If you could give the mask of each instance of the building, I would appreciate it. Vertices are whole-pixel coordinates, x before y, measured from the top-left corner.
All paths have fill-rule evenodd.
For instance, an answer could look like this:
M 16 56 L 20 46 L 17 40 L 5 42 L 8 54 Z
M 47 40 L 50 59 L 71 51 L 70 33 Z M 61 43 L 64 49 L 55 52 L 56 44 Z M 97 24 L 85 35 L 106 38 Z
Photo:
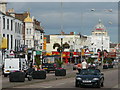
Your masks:
M 30 14 L 30 12 L 18 13 L 14 13 L 11 11 L 15 11 L 13 9 L 11 10 L 9 10 L 11 14 L 12 15 L 16 18 L 22 21 L 23 23 L 23 30 L 22 30 L 24 46 L 28 49 L 33 49 L 37 51 L 42 51 L 43 49 L 43 45 L 44 41 L 42 40 L 44 40 L 43 36 L 44 38 L 44 30 L 41 26 L 41 23 L 34 18 L 34 17 L 33 15 L 31 19 Z
M 89 50 L 94 52 L 97 53 L 97 51 L 99 48 L 102 52 L 102 50 L 107 50 L 109 53 L 110 47 L 110 36 L 109 38 L 108 33 L 106 28 L 102 23 L 100 19 L 99 22 L 93 29 L 92 34 L 91 36 L 88 36 L 87 40 L 87 44 L 89 48 Z
M 6 7 L 5 9 L 6 3 L 0 3 L 0 7 L 4 7 L 3 6 L 5 7 L 1 10 L 3 11 L 0 11 L 0 17 L 1 27 L 0 26 L 1 30 L 2 37 L 8 38 L 7 39 L 7 48 L 6 49 L 10 51 L 11 50 L 17 51 L 15 50 L 19 51 L 18 50 L 22 43 L 23 38 L 22 37 L 22 28 L 23 24 L 21 20 L 19 20 L 12 16 L 7 12 L 6 11 Z
M 50 53 L 51 51 L 52 53 L 52 55 L 59 55 L 60 54 L 57 50 L 57 46 L 54 50 L 53 47 L 53 46 L 55 43 L 59 43 L 61 46 L 61 38 L 63 38 L 63 39 L 62 43 L 65 44 L 65 43 L 69 44 L 70 48 L 69 49 L 65 49 L 63 53 L 63 58 L 66 63 L 69 61 L 70 61 L 70 53 L 72 53 L 74 58 L 75 59 L 71 59 L 73 60 L 76 59 L 80 57 L 81 48 L 85 45 L 85 42 L 87 39 L 88 38 L 80 34 L 75 34 L 74 32 L 70 32 L 70 34 L 66 34 L 63 32 L 60 34 L 56 34 L 46 35 L 44 36 L 48 39 L 46 39 L 47 44 L 46 45 L 46 51 Z
M 2 41 L 1 45 L 0 46 L 0 58 L 1 56 L 0 61 L 0 63 L 3 63 L 4 58 L 8 56 L 10 56 L 10 51 L 13 50 L 11 51 L 16 51 L 16 52 L 20 51 L 20 47 L 23 43 L 22 44 L 23 39 L 22 32 L 23 23 L 22 21 L 17 19 L 11 15 L 6 11 L 7 3 L 5 2 L 0 2 L 0 42 Z

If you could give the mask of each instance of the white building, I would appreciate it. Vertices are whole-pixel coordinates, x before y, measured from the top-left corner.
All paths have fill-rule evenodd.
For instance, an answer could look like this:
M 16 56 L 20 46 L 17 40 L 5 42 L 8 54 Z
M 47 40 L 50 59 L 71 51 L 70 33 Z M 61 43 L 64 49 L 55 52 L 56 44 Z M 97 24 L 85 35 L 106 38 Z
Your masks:
M 0 12 L 0 16 L 1 28 L 0 26 L 2 37 L 6 37 L 7 39 L 7 43 L 8 47 L 7 45 L 7 50 L 18 50 L 22 43 L 20 42 L 23 40 L 22 35 L 22 25 L 23 25 L 22 21 L 21 21 L 17 19 L 16 19 L 8 13 L 6 13 L 6 3 L 0 3 L 0 7 L 3 7 Z
M 43 49 L 43 42 L 44 38 L 43 40 L 44 34 L 43 28 L 40 26 L 40 22 L 33 18 L 34 17 L 30 18 L 30 14 L 28 11 L 28 16 L 24 19 L 25 29 L 25 45 L 27 45 L 29 49 L 34 49 L 40 51 L 44 50 Z
M 62 34 L 57 34 L 51 35 L 53 34 L 49 35 L 50 41 L 50 43 L 47 43 L 47 50 L 46 51 L 48 52 L 57 51 L 57 48 L 53 49 L 53 47 L 54 43 L 58 43 L 61 44 L 61 36 L 63 39 L 63 43 L 62 41 L 63 44 L 67 42 L 70 46 L 70 47 L 71 48 L 67 49 L 64 50 L 70 52 L 68 51 L 72 50 L 72 52 L 80 52 L 80 48 L 82 48 L 85 44 L 85 40 L 86 42 L 87 37 L 83 36 L 79 34 L 74 34 L 74 32 L 70 32 L 70 34 L 61 33 L 63 34 L 61 35 Z
M 109 53 L 110 41 L 110 36 L 109 38 L 108 33 L 106 28 L 102 23 L 100 19 L 99 22 L 94 28 L 92 32 L 92 34 L 93 35 L 89 36 L 88 35 L 87 44 L 89 47 L 90 51 L 92 51 L 96 53 L 99 48 L 102 52 L 102 50 L 107 50 Z

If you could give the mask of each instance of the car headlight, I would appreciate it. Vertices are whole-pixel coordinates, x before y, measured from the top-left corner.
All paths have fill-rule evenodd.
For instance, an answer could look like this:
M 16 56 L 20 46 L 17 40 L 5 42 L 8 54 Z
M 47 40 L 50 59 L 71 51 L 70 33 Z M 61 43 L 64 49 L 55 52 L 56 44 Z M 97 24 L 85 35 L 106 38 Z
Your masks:
M 78 80 L 82 80 L 83 79 L 79 77 L 75 78 Z
M 99 78 L 93 78 L 93 80 L 99 80 Z

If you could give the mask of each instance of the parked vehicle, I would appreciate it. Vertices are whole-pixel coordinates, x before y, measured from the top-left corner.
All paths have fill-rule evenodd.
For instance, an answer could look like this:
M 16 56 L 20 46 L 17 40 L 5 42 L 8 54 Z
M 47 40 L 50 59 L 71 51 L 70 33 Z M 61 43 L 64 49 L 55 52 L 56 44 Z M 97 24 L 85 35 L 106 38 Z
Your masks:
M 11 73 L 9 72 L 20 71 L 24 71 L 28 69 L 27 63 L 25 59 L 26 58 L 6 58 L 4 62 L 3 73 L 4 77 L 6 77 Z
M 44 69 L 49 73 L 51 71 L 55 71 L 55 70 L 58 66 L 59 65 L 55 62 L 55 58 L 57 57 L 49 56 L 50 57 L 47 56 L 45 57 L 44 58 L 42 64 L 42 69 Z
M 102 73 L 101 72 L 99 69 L 82 69 L 79 74 L 78 72 L 75 79 L 76 80 L 75 83 L 76 88 L 77 87 L 81 86 L 79 87 L 85 86 L 89 86 L 87 85 L 94 86 L 100 88 L 102 85 L 103 87 L 104 81 L 104 74 Z

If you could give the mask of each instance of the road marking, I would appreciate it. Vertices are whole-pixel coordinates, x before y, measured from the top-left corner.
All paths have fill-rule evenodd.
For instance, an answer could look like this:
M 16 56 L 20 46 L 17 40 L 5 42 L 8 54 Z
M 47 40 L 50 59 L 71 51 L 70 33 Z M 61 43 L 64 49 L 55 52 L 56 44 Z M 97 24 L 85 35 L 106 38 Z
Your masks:
M 54 86 L 46 86 L 48 87 L 44 86 L 43 88 L 50 88 Z

